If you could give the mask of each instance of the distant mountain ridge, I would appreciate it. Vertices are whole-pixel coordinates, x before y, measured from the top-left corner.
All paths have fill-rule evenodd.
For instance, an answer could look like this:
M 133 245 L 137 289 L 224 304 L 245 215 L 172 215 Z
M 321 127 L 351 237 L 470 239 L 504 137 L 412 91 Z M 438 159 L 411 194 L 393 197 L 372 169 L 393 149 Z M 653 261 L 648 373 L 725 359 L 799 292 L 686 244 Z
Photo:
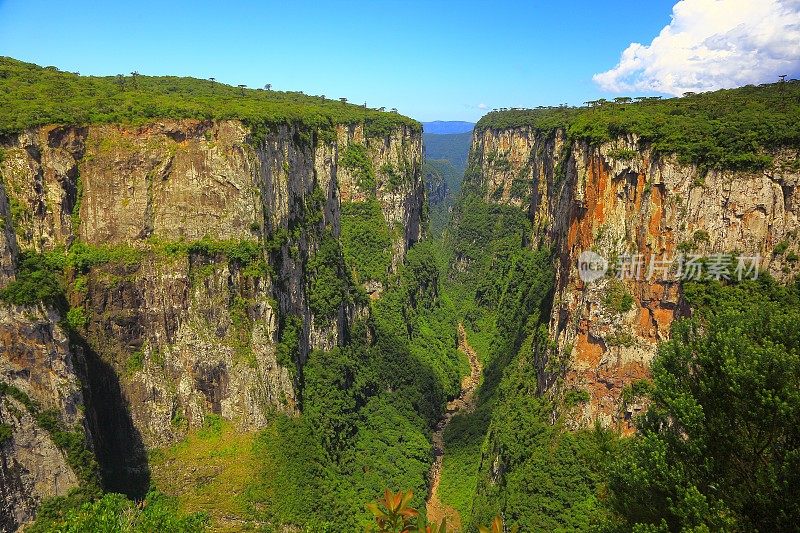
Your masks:
M 423 134 L 423 141 L 425 152 L 425 157 L 428 159 L 447 160 L 457 169 L 459 173 L 463 173 L 466 168 L 469 150 L 472 138 L 472 132 L 468 132 L 456 134 L 433 134 L 426 131 Z
M 464 121 L 433 121 L 431 122 L 422 122 L 425 134 L 453 134 L 470 133 L 476 124 Z

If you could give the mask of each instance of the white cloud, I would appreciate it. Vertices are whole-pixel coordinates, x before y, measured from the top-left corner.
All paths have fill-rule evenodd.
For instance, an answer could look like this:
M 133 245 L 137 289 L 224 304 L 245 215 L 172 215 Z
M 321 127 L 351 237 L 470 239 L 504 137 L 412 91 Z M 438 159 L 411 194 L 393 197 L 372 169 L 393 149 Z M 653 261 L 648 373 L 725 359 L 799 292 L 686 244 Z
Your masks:
M 479 103 L 477 106 L 477 108 L 483 110 L 488 109 L 488 106 L 484 103 Z
M 613 69 L 593 75 L 593 79 L 602 89 L 617 93 L 635 90 L 658 92 L 677 95 L 690 91 L 696 92 L 741 86 L 746 84 L 776 81 L 782 73 L 796 78 L 800 72 L 800 0 L 681 0 L 672 9 L 672 20 L 648 46 L 633 42 L 622 54 L 619 62 Z

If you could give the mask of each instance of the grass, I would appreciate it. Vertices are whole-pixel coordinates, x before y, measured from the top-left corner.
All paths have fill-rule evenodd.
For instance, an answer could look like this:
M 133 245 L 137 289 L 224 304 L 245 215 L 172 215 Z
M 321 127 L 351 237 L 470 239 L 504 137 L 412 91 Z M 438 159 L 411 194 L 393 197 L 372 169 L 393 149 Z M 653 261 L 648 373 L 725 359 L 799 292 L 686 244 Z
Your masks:
M 245 489 L 252 483 L 252 477 L 258 464 L 253 453 L 255 433 L 238 430 L 233 423 L 212 415 L 208 417 L 203 427 L 190 432 L 183 441 L 170 447 L 153 450 L 150 455 L 151 474 L 155 485 L 162 492 L 177 497 L 180 511 L 188 513 L 204 511 L 211 517 L 210 531 L 222 532 L 242 531 L 243 524 L 237 521 L 250 519 L 247 511 L 244 498 Z

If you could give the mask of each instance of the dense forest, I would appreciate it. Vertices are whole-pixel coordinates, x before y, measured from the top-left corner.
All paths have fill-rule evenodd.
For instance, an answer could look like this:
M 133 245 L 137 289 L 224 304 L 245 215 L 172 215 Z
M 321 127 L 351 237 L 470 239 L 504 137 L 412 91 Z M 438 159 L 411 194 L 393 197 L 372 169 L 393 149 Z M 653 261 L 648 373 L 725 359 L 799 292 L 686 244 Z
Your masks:
M 537 385 L 544 355 L 555 350 L 546 325 L 553 307 L 556 257 L 551 246 L 531 246 L 531 218 L 525 209 L 488 202 L 474 179 L 459 184 L 461 173 L 453 161 L 439 161 L 428 167 L 459 193 L 431 214 L 425 238 L 413 244 L 397 269 L 390 269 L 392 236 L 376 197 L 343 203 L 339 237 L 328 230 L 307 266 L 315 275 L 309 302 L 316 316 L 334 315 L 344 297 L 365 305 L 338 347 L 312 351 L 302 366 L 302 410 L 295 416 L 271 412 L 267 426 L 254 433 L 239 432 L 232 422 L 210 414 L 178 444 L 149 451 L 147 460 L 153 474 L 146 496 L 136 499 L 101 491 L 98 466 L 81 436 L 69 431 L 17 389 L 3 385 L 0 392 L 19 401 L 59 445 L 80 477 L 81 488 L 44 502 L 35 523 L 26 531 L 201 531 L 210 527 L 267 531 L 446 531 L 427 522 L 425 511 L 434 454 L 431 435 L 470 369 L 467 356 L 457 349 L 461 323 L 484 368 L 474 411 L 457 414 L 444 432 L 445 448 L 439 491 L 442 502 L 458 513 L 462 531 L 540 531 L 793 531 L 800 520 L 800 282 L 781 283 L 765 273 L 748 281 L 712 280 L 685 282 L 682 292 L 688 312 L 673 324 L 671 338 L 660 343 L 650 377 L 627 386 L 624 401 L 642 400 L 648 407 L 634 420 L 636 433 L 625 438 L 602 426 L 568 428 L 569 414 L 587 400 L 587 391 L 555 389 L 544 391 Z M 298 94 L 229 87 L 210 81 L 145 76 L 85 77 L 1 59 L 0 133 L 48 123 L 142 123 L 154 117 L 242 118 L 255 130 L 289 122 L 305 124 L 321 135 L 336 124 L 362 123 L 376 136 L 392 125 L 419 126 L 402 116 Z M 598 102 L 584 109 L 562 108 L 487 114 L 477 129 L 526 125 L 545 132 L 565 127 L 568 137 L 600 142 L 622 133 L 635 133 L 661 151 L 708 168 L 761 169 L 770 163 L 766 149 L 800 145 L 800 84 L 786 83 L 661 100 Z M 75 337 L 87 319 L 78 308 L 70 309 L 65 296 L 92 266 L 136 260 L 141 251 L 127 246 L 90 246 L 76 241 L 69 249 L 21 254 L 18 277 L 0 292 L 8 305 L 48 303 L 64 312 L 63 329 Z M 253 242 L 204 241 L 152 244 L 152 253 L 174 256 L 220 257 L 246 272 L 263 273 L 267 268 Z M 289 366 L 297 361 L 299 318 L 288 317 L 277 347 L 278 361 Z M 384 289 L 378 298 L 369 298 L 361 285 L 378 280 Z M 361 165 L 361 148 L 343 154 L 344 164 Z M 0 445 L 10 437 L 10 428 L 0 424 Z M 29 102 L 53 101 L 45 111 Z M 754 90 L 762 91 L 763 99 L 749 98 Z M 493 459 L 502 454 L 502 469 Z
M 312 96 L 297 92 L 272 91 L 270 87 L 256 89 L 226 85 L 215 81 L 169 76 L 148 76 L 137 73 L 105 77 L 85 76 L 59 70 L 55 67 L 43 67 L 0 56 L 0 134 L 16 132 L 30 127 L 49 124 L 75 124 L 110 123 L 140 124 L 157 119 L 172 119 L 191 118 L 200 120 L 227 119 L 242 120 L 258 133 L 282 124 L 302 124 L 324 138 L 329 137 L 332 127 L 338 124 L 365 124 L 367 136 L 383 136 L 394 126 L 402 124 L 417 130 L 421 127 L 419 123 L 397 113 L 373 109 L 324 96 Z
M 643 142 L 650 143 L 657 153 L 676 154 L 681 162 L 693 163 L 705 168 L 759 170 L 771 165 L 771 158 L 766 151 L 784 147 L 795 148 L 800 144 L 800 83 L 795 80 L 771 84 L 687 95 L 681 98 L 662 99 L 658 97 L 631 98 L 621 97 L 612 101 L 600 100 L 587 103 L 586 107 L 558 107 L 496 111 L 486 114 L 476 125 L 477 130 L 527 126 L 540 131 L 551 132 L 558 128 L 566 130 L 568 139 L 582 139 L 594 144 L 608 141 L 621 134 L 636 134 Z
M 428 133 L 426 130 L 423 135 L 423 141 L 425 146 L 426 158 L 433 160 L 447 160 L 462 175 L 466 168 L 468 160 L 468 153 L 472 138 L 472 132 L 460 133 L 442 134 Z

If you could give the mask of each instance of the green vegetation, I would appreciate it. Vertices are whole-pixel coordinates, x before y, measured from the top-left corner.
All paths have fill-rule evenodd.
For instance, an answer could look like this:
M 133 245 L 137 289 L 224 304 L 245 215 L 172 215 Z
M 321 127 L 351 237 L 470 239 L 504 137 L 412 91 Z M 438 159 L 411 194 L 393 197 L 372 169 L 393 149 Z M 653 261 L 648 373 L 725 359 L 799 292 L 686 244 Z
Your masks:
M 345 270 L 339 241 L 327 230 L 323 236 L 318 249 L 309 260 L 307 264 L 308 270 L 311 277 L 308 295 L 310 307 L 315 317 L 324 321 L 333 319 L 343 303 L 349 299 L 351 287 L 348 279 L 344 274 Z
M 0 290 L 0 299 L 14 305 L 29 305 L 44 302 L 55 304 L 63 304 L 63 284 L 61 276 L 65 263 L 63 254 L 38 254 L 30 252 L 21 252 L 15 280 Z
M 312 351 L 302 368 L 303 415 L 298 418 L 279 416 L 254 441 L 254 455 L 259 461 L 256 478 L 246 493 L 247 507 L 256 519 L 272 524 L 287 524 L 310 530 L 350 531 L 362 529 L 372 521 L 363 503 L 376 499 L 387 486 L 414 490 L 413 505 L 421 509 L 427 489 L 427 474 L 432 458 L 429 431 L 440 415 L 447 399 L 456 395 L 467 365 L 455 348 L 455 325 L 452 303 L 442 297 L 435 250 L 420 242 L 409 251 L 407 260 L 401 271 L 387 280 L 387 288 L 381 299 L 373 303 L 371 319 L 357 321 L 350 333 L 350 343 L 329 351 Z M 290 328 L 286 327 L 281 342 L 292 352 Z
M 178 513 L 174 500 L 152 490 L 142 502 L 131 501 L 121 494 L 107 493 L 98 499 L 67 510 L 62 515 L 50 517 L 46 508 L 41 509 L 36 522 L 26 530 L 34 533 L 52 531 L 67 533 L 81 533 L 89 531 L 115 533 L 149 533 L 155 531 L 168 531 L 178 533 L 198 533 L 206 530 L 207 516 L 201 513 L 185 516 Z
M 281 334 L 280 340 L 276 347 L 276 358 L 278 363 L 282 366 L 289 369 L 293 372 L 299 362 L 299 344 L 302 331 L 302 321 L 299 317 L 290 315 L 287 318 Z
M 184 440 L 171 446 L 152 450 L 149 458 L 153 483 L 161 492 L 176 496 L 178 512 L 192 514 L 202 512 L 210 518 L 213 529 L 219 530 L 219 520 L 247 520 L 250 516 L 245 493 L 253 482 L 258 463 L 254 447 L 255 433 L 240 431 L 233 423 L 223 420 L 217 415 L 210 415 L 205 419 L 203 427 L 189 431 Z
M 341 211 L 341 231 L 340 236 L 346 262 L 354 271 L 355 281 L 360 282 L 368 280 L 385 281 L 391 264 L 392 246 L 391 234 L 378 201 L 373 198 L 364 202 L 347 202 L 342 204 Z
M 67 463 L 78 478 L 80 485 L 65 496 L 52 497 L 43 504 L 39 514 L 45 522 L 65 510 L 71 509 L 90 499 L 97 497 L 100 493 L 100 481 L 99 468 L 93 453 L 87 445 L 83 428 L 73 430 L 64 426 L 56 410 L 44 410 L 22 390 L 5 382 L 0 382 L 0 398 L 8 396 L 19 402 L 34 419 L 38 427 L 46 431 L 54 445 L 63 452 Z
M 0 133 L 17 132 L 29 127 L 47 124 L 121 123 L 139 124 L 160 119 L 240 119 L 251 127 L 255 138 L 260 140 L 272 126 L 284 124 L 298 124 L 312 131 L 320 131 L 319 138 L 329 140 L 332 127 L 338 124 L 364 124 L 367 137 L 384 137 L 395 127 L 404 126 L 420 131 L 420 123 L 396 113 L 387 113 L 295 92 L 265 91 L 233 87 L 212 81 L 168 76 L 157 77 L 140 75 L 115 77 L 80 76 L 53 68 L 45 68 L 0 56 Z
M 469 149 L 471 144 L 472 136 L 471 132 L 456 134 L 435 134 L 423 133 L 423 143 L 425 147 L 426 160 L 444 160 L 449 161 L 459 175 L 465 171 L 467 163 Z
M 0 447 L 8 441 L 13 437 L 13 427 L 6 423 L 0 422 Z
M 588 391 L 581 389 L 571 389 L 566 391 L 564 395 L 564 403 L 568 406 L 575 406 L 584 403 L 588 402 L 590 398 Z
M 99 246 L 91 245 L 81 242 L 76 242 L 70 248 L 65 257 L 66 261 L 65 265 L 71 267 L 76 271 L 82 273 L 88 272 L 91 268 L 108 263 L 115 263 L 127 265 L 134 265 L 139 263 L 143 256 L 143 251 L 139 249 L 126 245 L 109 245 Z M 57 251 L 52 254 L 60 253 Z
M 68 310 L 66 314 L 65 319 L 68 328 L 73 331 L 80 331 L 88 325 L 89 321 L 89 317 L 86 311 L 83 307 L 75 307 Z
M 603 305 L 608 309 L 619 314 L 626 313 L 632 309 L 634 302 L 633 298 L 622 280 L 616 278 L 612 278 L 608 280 L 602 300 Z
M 137 350 L 130 354 L 126 362 L 126 370 L 129 374 L 134 373 L 143 369 L 144 365 L 144 352 L 141 350 Z
M 389 191 L 396 191 L 403 185 L 406 180 L 401 170 L 396 168 L 390 163 L 385 163 L 380 167 L 380 172 L 383 176 L 383 181 L 386 185 Z
M 250 312 L 253 302 L 239 295 L 235 295 L 229 305 L 229 310 L 231 319 L 232 331 L 231 343 L 237 362 L 244 362 L 253 368 L 257 367 L 251 344 L 252 336 L 254 325 Z
M 682 162 L 696 164 L 703 168 L 758 170 L 771 165 L 770 150 L 800 145 L 800 107 L 796 104 L 800 96 L 800 83 L 794 81 L 697 94 L 681 98 L 661 99 L 647 98 L 635 103 L 616 103 L 600 101 L 591 107 L 581 108 L 562 107 L 504 111 L 487 113 L 476 125 L 476 131 L 527 126 L 543 132 L 565 129 L 570 139 L 580 139 L 596 144 L 609 141 L 622 134 L 631 133 L 639 135 L 642 141 L 650 144 L 658 154 L 676 154 Z M 618 152 L 615 158 L 624 159 L 631 154 Z
M 43 302 L 59 306 L 67 306 L 64 295 L 66 286 L 65 273 L 72 272 L 75 276 L 73 288 L 76 292 L 86 292 L 86 275 L 92 268 L 111 263 L 124 266 L 138 265 L 148 253 L 172 258 L 189 254 L 202 255 L 210 257 L 223 256 L 230 262 L 243 266 L 243 275 L 260 276 L 268 274 L 269 270 L 263 258 L 263 248 L 257 241 L 243 240 L 214 240 L 205 238 L 197 241 L 152 241 L 147 248 L 139 248 L 127 245 L 92 245 L 77 241 L 67 250 L 58 248 L 47 253 L 21 252 L 16 279 L 0 291 L 0 300 L 17 305 L 30 305 Z M 68 325 L 77 331 L 85 324 L 86 312 L 82 309 L 72 309 L 66 317 Z
M 463 171 L 458 170 L 450 161 L 442 159 L 440 160 L 426 158 L 424 163 L 422 172 L 429 192 L 429 201 L 433 204 L 441 203 L 444 199 L 440 193 L 454 194 L 459 191 L 463 175 Z
M 347 145 L 340 157 L 341 166 L 350 171 L 356 178 L 356 183 L 359 188 L 364 191 L 370 191 L 374 189 L 376 185 L 375 172 L 372 161 L 366 147 L 360 144 L 352 143 Z
M 622 389 L 622 405 L 645 404 L 648 410 L 636 420 L 637 435 L 624 440 L 602 427 L 573 430 L 574 417 L 591 399 L 588 389 L 563 381 L 563 357 L 547 334 L 555 275 L 553 251 L 530 247 L 531 223 L 525 210 L 486 202 L 478 180 L 468 179 L 452 209 L 453 219 L 446 228 L 441 217 L 441 238 L 415 243 L 396 272 L 390 273 L 392 235 L 376 198 L 342 204 L 341 238 L 323 226 L 324 193 L 318 187 L 303 199 L 300 216 L 265 240 L 148 241 L 145 246 L 91 246 L 77 241 L 67 250 L 22 255 L 17 279 L 0 292 L 1 299 L 16 304 L 52 303 L 64 309 L 64 326 L 73 333 L 85 330 L 90 316 L 85 307 L 66 308 L 66 281 L 76 294 L 87 295 L 97 266 L 134 266 L 147 257 L 188 258 L 197 280 L 227 260 L 233 275 L 255 278 L 273 274 L 266 260 L 285 250 L 305 269 L 308 303 L 317 325 L 339 326 L 337 318 L 355 302 L 356 318 L 340 332 L 341 343 L 331 350 L 308 350 L 301 315 L 280 314 L 276 361 L 291 371 L 301 413 L 292 417 L 266 408 L 264 429 L 245 433 L 215 413 L 205 417 L 202 427 L 189 430 L 188 411 L 175 410 L 171 426 L 186 433 L 183 441 L 149 453 L 154 486 L 177 499 L 152 491 L 142 503 L 100 492 L 98 466 L 81 430 L 65 427 L 55 412 L 42 409 L 19 389 L 0 382 L 0 393 L 19 401 L 64 454 L 82 482 L 78 491 L 46 501 L 31 531 L 197 531 L 213 525 L 249 523 L 265 530 L 330 531 L 425 531 L 424 502 L 432 459 L 431 431 L 441 419 L 447 401 L 457 396 L 469 365 L 457 348 L 457 326 L 461 321 L 485 368 L 474 410 L 456 415 L 447 428 L 439 498 L 457 511 L 466 532 L 492 521 L 496 532 L 517 527 L 524 531 L 789 531 L 799 522 L 800 505 L 793 495 L 800 479 L 800 391 L 800 285 L 782 286 L 767 276 L 736 284 L 685 282 L 682 293 L 693 314 L 674 325 L 671 340 L 662 344 L 653 366 L 653 379 L 631 382 Z M 275 124 L 299 123 L 298 145 L 330 138 L 334 123 L 364 123 L 369 135 L 385 135 L 393 124 L 416 124 L 401 117 L 294 94 L 236 90 L 213 82 L 172 78 L 84 78 L 3 59 L 0 68 L 0 110 L 0 133 L 41 122 L 143 122 L 156 117 L 241 118 L 253 127 L 257 138 Z M 622 133 L 637 133 L 657 150 L 708 168 L 765 169 L 771 148 L 799 145 L 797 110 L 780 107 L 799 92 L 795 83 L 673 99 L 488 114 L 477 128 L 530 126 L 546 132 L 565 127 L 569 141 L 607 142 Z M 349 144 L 340 154 L 340 164 L 353 173 L 361 190 L 372 193 L 380 180 L 390 188 L 400 187 L 406 171 L 387 164 L 376 172 L 365 145 Z M 253 301 L 232 289 L 228 297 L 236 356 L 252 363 Z M 622 280 L 608 279 L 602 302 L 608 312 L 630 312 L 636 301 Z M 148 356 L 162 360 L 145 345 L 124 358 L 127 373 L 142 371 Z M 428 162 L 437 179 L 456 182 L 458 174 L 449 163 Z M 608 346 L 632 346 L 635 338 L 621 327 L 605 338 Z M 369 280 L 383 282 L 381 298 L 369 301 L 359 286 Z M 525 198 L 529 186 L 522 171 L 511 183 L 512 197 Z M 693 250 L 712 241 L 708 232 L 698 231 L 682 247 Z M 789 240 L 777 244 L 773 252 L 797 262 Z M 613 149 L 608 156 L 624 162 L 637 156 L 632 149 Z M 511 169 L 506 155 L 489 155 L 496 169 Z M 12 438 L 12 426 L 0 422 L 0 446 Z M 51 98 L 57 84 L 62 83 L 63 98 Z M 263 230 L 257 222 L 249 228 L 256 236 Z M 542 394 L 545 383 L 555 394 Z
M 800 512 L 799 500 L 790 496 L 800 480 L 798 450 L 800 431 L 795 421 L 800 413 L 800 392 L 796 386 L 800 370 L 800 343 L 796 334 L 800 327 L 800 291 L 797 285 L 783 287 L 764 274 L 757 280 L 727 286 L 716 282 L 686 283 L 685 295 L 696 312 L 692 318 L 674 323 L 671 340 L 663 344 L 653 365 L 653 382 L 627 394 L 650 394 L 651 406 L 637 422 L 639 435 L 626 443 L 609 472 L 610 504 L 614 514 L 613 528 L 621 531 L 738 530 L 787 531 L 795 529 Z
M 799 438 L 794 420 L 800 410 L 800 397 L 796 385 L 800 370 L 800 348 L 793 332 L 800 329 L 800 286 L 782 286 L 763 274 L 756 280 L 728 286 L 715 281 L 685 284 L 683 293 L 695 312 L 692 318 L 675 324 L 672 339 L 662 346 L 653 367 L 654 381 L 639 380 L 623 388 L 622 403 L 651 402 L 648 411 L 636 421 L 639 433 L 630 439 L 618 439 L 612 432 L 600 429 L 569 431 L 564 426 L 564 412 L 589 400 L 587 390 L 566 389 L 559 406 L 537 392 L 542 370 L 536 362 L 553 351 L 539 317 L 548 315 L 548 254 L 526 251 L 522 244 L 527 222 L 511 209 L 487 205 L 476 196 L 464 195 L 456 206 L 453 223 L 446 233 L 452 254 L 450 291 L 458 291 L 467 303 L 458 308 L 486 368 L 476 411 L 455 417 L 445 433 L 445 454 L 439 497 L 459 512 L 463 523 L 474 527 L 498 514 L 525 531 L 558 530 L 642 531 L 715 530 L 790 530 L 800 514 L 800 507 L 787 496 L 797 483 Z M 633 298 L 620 280 L 610 279 L 602 304 L 620 314 L 633 308 Z M 629 345 L 633 338 L 623 330 L 607 339 L 610 345 Z M 710 241 L 710 236 L 700 231 L 693 235 L 692 246 Z
M 696 244 L 710 244 L 710 236 L 708 232 L 704 230 L 698 230 L 693 233 L 693 242 Z
M 469 338 L 484 364 L 484 380 L 479 390 L 479 404 L 474 412 L 456 416 L 445 432 L 445 454 L 439 495 L 442 501 L 459 511 L 462 523 L 470 530 L 500 514 L 523 531 L 588 529 L 591 522 L 604 513 L 600 499 L 605 465 L 616 443 L 611 434 L 600 429 L 575 433 L 564 431 L 560 417 L 553 425 L 551 417 L 556 410 L 551 400 L 537 396 L 538 370 L 536 360 L 550 347 L 542 317 L 548 317 L 553 276 L 549 250 L 532 251 L 524 247 L 524 238 L 531 229 L 524 211 L 514 208 L 487 204 L 468 189 L 455 208 L 453 224 L 448 229 L 448 247 L 452 251 L 449 290 L 459 295 L 462 305 L 459 312 L 470 331 Z M 589 400 L 586 391 L 572 390 L 565 400 L 573 405 Z
M 638 156 L 638 152 L 636 150 L 624 148 L 617 149 L 613 149 L 608 151 L 608 155 L 610 158 L 622 161 L 630 161 L 634 159 Z

